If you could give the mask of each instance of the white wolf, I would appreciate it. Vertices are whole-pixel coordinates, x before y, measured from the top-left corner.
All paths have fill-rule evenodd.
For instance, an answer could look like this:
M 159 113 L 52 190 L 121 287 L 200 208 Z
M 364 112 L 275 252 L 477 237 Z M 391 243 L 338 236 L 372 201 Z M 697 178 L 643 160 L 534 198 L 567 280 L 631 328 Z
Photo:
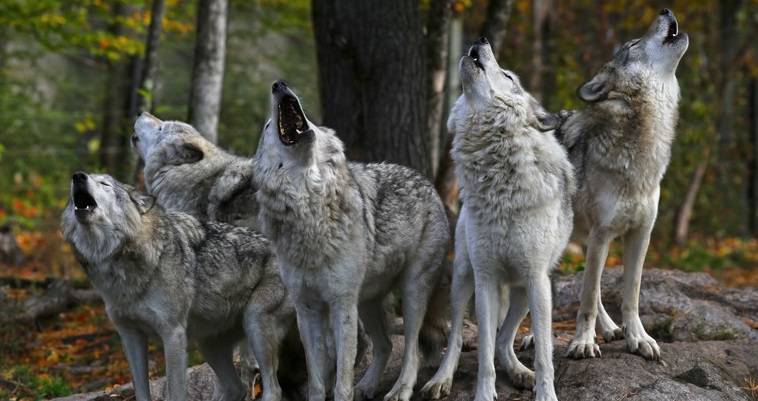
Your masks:
M 455 270 L 451 292 L 453 299 L 453 320 L 447 354 L 438 372 L 422 391 L 429 397 L 438 398 L 449 392 L 460 351 L 462 318 L 466 304 L 472 292 L 471 273 L 472 266 L 476 292 L 476 309 L 479 326 L 479 368 L 475 400 L 488 401 L 496 397 L 494 364 L 496 328 L 500 324 L 501 290 L 508 291 L 507 313 L 497 338 L 497 354 L 515 385 L 522 387 L 535 387 L 537 400 L 556 400 L 553 382 L 550 271 L 556 264 L 566 245 L 572 229 L 571 197 L 574 190 L 573 170 L 565 151 L 550 132 L 560 120 L 554 115 L 547 113 L 531 95 L 523 89 L 514 73 L 500 69 L 486 39 L 481 38 L 459 62 L 464 93 L 455 104 L 448 122 L 448 129 L 454 136 L 452 153 L 462 190 L 463 205 L 456 231 Z M 536 341 L 535 375 L 517 359 L 512 346 L 517 330 L 528 309 L 532 311 L 532 327 Z
M 301 337 L 305 346 L 309 381 L 309 400 L 317 401 L 325 399 L 325 371 L 324 351 L 330 321 L 333 329 L 337 353 L 337 370 L 334 398 L 341 401 L 353 400 L 353 363 L 356 351 L 356 331 L 359 314 L 373 343 L 372 363 L 355 389 L 355 399 L 373 398 L 391 351 L 382 300 L 396 287 L 401 291 L 404 322 L 405 348 L 401 374 L 384 400 L 410 400 L 419 367 L 418 339 L 432 336 L 429 323 L 436 322 L 434 308 L 427 311 L 429 300 L 443 273 L 443 262 L 449 241 L 449 225 L 440 199 L 432 185 L 417 172 L 399 165 L 350 163 L 345 158 L 342 143 L 332 130 L 314 125 L 307 119 L 295 94 L 281 80 L 272 86 L 272 115 L 264 130 L 254 161 L 257 196 L 261 209 L 260 222 L 265 234 L 273 243 L 281 263 L 281 273 L 295 304 Z

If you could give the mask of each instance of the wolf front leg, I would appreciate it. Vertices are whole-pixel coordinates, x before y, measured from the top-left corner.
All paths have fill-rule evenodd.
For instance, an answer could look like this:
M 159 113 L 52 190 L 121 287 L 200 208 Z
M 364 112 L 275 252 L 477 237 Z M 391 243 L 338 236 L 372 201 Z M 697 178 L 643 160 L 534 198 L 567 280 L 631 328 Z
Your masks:
M 644 260 L 649 244 L 652 227 L 652 223 L 648 225 L 631 230 L 624 236 L 624 284 L 622 309 L 624 333 L 629 351 L 641 355 L 646 359 L 655 360 L 660 360 L 660 348 L 654 339 L 646 333 L 639 316 L 639 297 Z
M 297 323 L 301 339 L 306 355 L 306 365 L 308 376 L 308 401 L 322 401 L 326 399 L 325 380 L 332 368 L 331 366 L 327 366 L 327 349 L 326 338 L 330 338 L 323 323 L 324 316 L 322 308 L 311 308 L 310 306 L 295 302 L 297 318 Z
M 478 370 L 475 401 L 493 401 L 496 397 L 496 374 L 494 362 L 495 352 L 495 340 L 499 314 L 499 278 L 493 272 L 497 267 L 493 266 L 488 269 L 475 268 L 475 292 L 477 319 L 479 326 Z
M 454 374 L 457 368 L 463 343 L 463 321 L 469 301 L 474 291 L 474 278 L 470 260 L 466 249 L 465 236 L 460 234 L 459 228 L 456 233 L 456 250 L 454 264 L 454 269 L 451 287 L 451 307 L 452 311 L 451 324 L 451 329 L 448 339 L 447 350 L 442 363 L 432 379 L 424 385 L 421 391 L 425 399 L 438 399 L 449 395 L 452 386 Z M 459 223 L 459 227 L 464 225 Z
M 582 288 L 580 306 L 577 316 L 577 328 L 575 336 L 568 348 L 567 355 L 575 359 L 601 357 L 600 349 L 595 340 L 595 330 L 598 307 L 602 271 L 607 257 L 611 237 L 596 230 L 592 230 L 588 239 L 587 259 Z
M 147 339 L 146 335 L 133 326 L 117 321 L 113 321 L 121 339 L 132 375 L 136 401 L 150 401 L 149 387 L 148 354 Z
M 187 361 L 187 340 L 185 328 L 180 325 L 160 334 L 163 342 L 166 368 L 166 376 L 168 388 L 168 394 L 166 398 L 169 401 L 185 401 L 187 397 L 186 379 Z
M 357 294 L 354 296 L 341 297 L 330 306 L 331 321 L 335 336 L 337 366 L 334 390 L 334 401 L 353 401 L 353 385 L 354 367 L 357 350 L 357 324 L 358 316 L 357 305 L 358 301 Z
M 554 385 L 553 350 L 553 342 L 551 330 L 552 324 L 552 308 L 550 280 L 547 274 L 548 269 L 544 269 L 530 278 L 528 288 L 529 308 L 532 315 L 532 330 L 534 334 L 535 350 L 535 401 L 557 401 Z

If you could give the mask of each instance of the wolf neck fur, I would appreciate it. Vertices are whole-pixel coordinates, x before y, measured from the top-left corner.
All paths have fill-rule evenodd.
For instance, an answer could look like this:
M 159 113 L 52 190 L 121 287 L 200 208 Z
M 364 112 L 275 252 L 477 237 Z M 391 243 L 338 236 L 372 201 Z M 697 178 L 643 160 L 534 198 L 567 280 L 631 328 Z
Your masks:
M 300 259 L 290 261 L 302 267 L 323 267 L 329 258 L 338 257 L 340 250 L 337 245 L 350 235 L 351 227 L 361 219 L 357 202 L 358 197 L 352 186 L 344 184 L 352 181 L 349 167 L 344 160 L 340 161 L 318 162 L 309 167 L 274 168 L 259 170 L 261 181 L 257 196 L 261 206 L 260 219 L 264 233 L 270 239 L 281 249 L 289 250 L 281 253 Z
M 561 191 L 567 184 L 563 182 L 569 172 L 554 157 L 547 157 L 552 150 L 539 142 L 553 139 L 550 133 L 541 133 L 527 124 L 525 109 L 500 107 L 469 114 L 454 137 L 452 153 L 456 166 L 456 174 L 461 182 L 464 201 L 479 218 L 491 224 L 503 224 L 516 212 L 540 207 L 561 196 Z M 544 164 L 537 169 L 537 163 Z

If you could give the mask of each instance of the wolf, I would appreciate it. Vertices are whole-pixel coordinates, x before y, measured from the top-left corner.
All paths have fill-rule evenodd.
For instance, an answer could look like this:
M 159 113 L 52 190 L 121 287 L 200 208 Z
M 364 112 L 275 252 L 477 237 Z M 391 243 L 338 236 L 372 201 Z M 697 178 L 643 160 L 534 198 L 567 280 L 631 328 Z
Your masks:
M 418 347 L 419 336 L 431 340 L 444 325 L 443 308 L 427 307 L 436 288 L 443 273 L 443 262 L 449 242 L 449 224 L 442 204 L 433 186 L 417 172 L 399 165 L 354 163 L 346 160 L 343 144 L 332 130 L 315 125 L 307 118 L 295 93 L 282 80 L 272 84 L 271 117 L 264 127 L 254 161 L 254 175 L 260 212 L 259 219 L 263 233 L 272 241 L 281 263 L 281 273 L 294 301 L 301 337 L 305 346 L 309 385 L 309 401 L 323 400 L 325 396 L 323 373 L 326 369 L 323 352 L 328 322 L 332 324 L 337 356 L 337 374 L 333 392 L 335 400 L 369 399 L 374 397 L 392 348 L 382 301 L 396 287 L 401 291 L 404 322 L 405 348 L 401 373 L 384 400 L 410 400 L 419 367 Z M 366 373 L 353 390 L 353 362 L 356 351 L 356 326 L 359 315 L 373 343 L 373 359 Z M 435 307 L 445 303 L 430 301 Z
M 239 226 L 257 228 L 258 209 L 251 177 L 252 172 L 251 159 L 235 156 L 224 151 L 206 139 L 191 125 L 178 121 L 163 121 L 144 111 L 136 120 L 131 141 L 138 154 L 145 163 L 144 174 L 146 188 L 149 193 L 157 198 L 159 204 L 166 208 L 174 209 L 188 213 L 202 220 L 210 220 L 223 222 Z
M 496 353 L 514 384 L 520 387 L 535 387 L 536 400 L 556 400 L 552 356 L 550 272 L 557 264 L 571 234 L 573 222 L 571 199 L 575 190 L 574 173 L 565 150 L 551 133 L 561 119 L 547 111 L 524 89 L 515 73 L 500 68 L 486 38 L 480 38 L 461 59 L 459 68 L 464 92 L 455 103 L 448 121 L 448 130 L 454 137 L 451 152 L 461 189 L 463 204 L 456 229 L 454 272 L 451 290 L 453 317 L 447 353 L 438 371 L 422 391 L 428 398 L 438 398 L 449 393 L 462 342 L 461 326 L 465 307 L 475 288 L 476 294 L 476 312 L 479 328 L 478 374 L 475 400 L 488 401 L 496 399 L 494 358 Z M 518 360 L 513 349 L 513 343 L 518 327 L 529 309 L 532 314 L 532 328 L 535 338 L 535 374 Z M 504 320 L 500 319 L 502 307 L 508 308 Z M 506 294 L 508 301 L 501 305 L 501 296 Z
M 586 239 L 587 258 L 575 336 L 568 349 L 568 355 L 574 358 L 601 357 L 600 349 L 595 340 L 595 326 L 597 321 L 606 340 L 625 338 L 628 350 L 654 361 L 660 359 L 660 349 L 655 340 L 646 333 L 639 316 L 638 308 L 642 268 L 657 214 L 661 182 L 669 162 L 678 114 L 679 87 L 675 73 L 679 62 L 688 48 L 688 35 L 679 32 L 676 18 L 670 10 L 663 9 L 643 37 L 626 42 L 594 77 L 578 89 L 578 95 L 587 107 L 571 114 L 557 132 L 562 144 L 566 147 L 577 174 L 578 190 L 573 200 L 576 214 L 574 239 Z M 602 305 L 600 295 L 601 273 L 605 263 L 610 242 L 617 237 L 623 238 L 624 282 L 622 308 L 623 332 L 608 315 Z
M 279 275 L 276 259 L 267 240 L 254 230 L 212 222 L 201 222 L 186 213 L 164 209 L 155 203 L 155 198 L 143 194 L 107 175 L 76 172 L 72 178 L 69 200 L 62 217 L 63 236 L 72 246 L 89 279 L 105 301 L 106 311 L 120 335 L 133 377 L 136 399 L 140 401 L 150 400 L 147 364 L 147 336 L 156 335 L 163 341 L 168 385 L 168 401 L 186 400 L 187 340 L 197 341 L 204 357 L 213 369 L 218 379 L 217 399 L 228 401 L 245 400 L 246 390 L 233 367 L 232 352 L 235 344 L 246 337 L 259 362 L 265 401 L 280 400 L 282 391 L 276 376 L 278 365 L 278 346 L 288 329 L 294 325 L 294 309 Z

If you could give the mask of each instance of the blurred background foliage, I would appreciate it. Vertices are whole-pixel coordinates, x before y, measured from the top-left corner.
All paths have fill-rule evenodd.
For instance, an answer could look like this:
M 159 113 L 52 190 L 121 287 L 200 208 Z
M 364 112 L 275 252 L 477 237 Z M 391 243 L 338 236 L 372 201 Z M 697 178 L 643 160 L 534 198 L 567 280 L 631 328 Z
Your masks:
M 682 90 L 681 115 L 671 166 L 664 181 L 659 219 L 653 244 L 661 262 L 674 250 L 674 231 L 677 216 L 699 166 L 703 165 L 702 185 L 696 195 L 691 221 L 690 244 L 739 238 L 754 255 L 756 201 L 750 197 L 750 184 L 755 181 L 755 135 L 750 125 L 751 102 L 758 70 L 753 42 L 758 14 L 755 0 L 738 1 L 731 20 L 725 20 L 724 6 L 717 1 L 654 1 L 632 0 L 602 2 L 582 0 L 568 2 L 515 0 L 499 57 L 502 64 L 520 74 L 527 87 L 552 110 L 582 107 L 575 94 L 576 88 L 593 74 L 623 42 L 642 34 L 663 5 L 674 9 L 682 30 L 691 35 L 691 45 L 677 72 Z M 76 169 L 101 170 L 103 153 L 119 152 L 124 168 L 113 172 L 119 179 L 132 180 L 135 158 L 125 139 L 122 146 L 104 148 L 101 143 L 108 88 L 116 84 L 109 79 L 108 65 L 127 64 L 145 51 L 145 37 L 150 18 L 150 2 L 141 0 L 1 0 L 0 5 L 0 224 L 11 222 L 22 230 L 54 229 L 66 198 L 69 174 Z M 229 5 L 226 65 L 219 128 L 219 145 L 237 154 L 252 155 L 268 110 L 269 83 L 283 77 L 299 91 L 313 120 L 319 121 L 317 66 L 309 0 L 232 0 Z M 155 91 L 146 95 L 155 100 L 155 114 L 165 119 L 186 119 L 194 41 L 195 1 L 166 0 L 159 56 L 159 71 Z M 476 38 L 486 16 L 487 0 L 454 1 L 455 17 L 463 21 L 463 41 L 451 46 L 454 58 L 462 53 L 467 43 Z M 131 122 L 125 121 L 118 126 L 118 137 L 129 138 Z M 734 259 L 741 263 L 754 263 L 753 257 Z M 430 0 L 421 0 L 421 11 L 428 9 Z M 549 9 L 535 14 L 538 6 Z

